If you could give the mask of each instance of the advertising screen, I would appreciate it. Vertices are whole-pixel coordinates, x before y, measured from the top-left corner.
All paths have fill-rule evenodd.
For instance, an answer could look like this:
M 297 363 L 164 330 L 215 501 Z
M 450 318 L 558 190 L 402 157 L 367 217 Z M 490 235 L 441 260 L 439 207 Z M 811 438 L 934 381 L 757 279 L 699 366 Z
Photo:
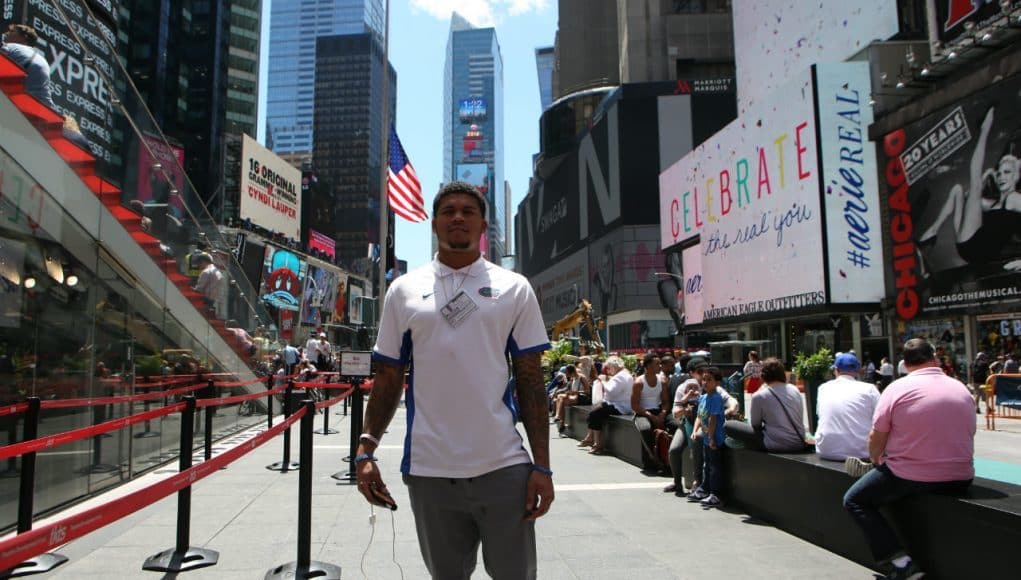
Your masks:
M 999 308 L 1016 308 L 1021 299 L 1021 194 L 1019 190 L 1019 156 L 1021 124 L 1021 74 L 1007 78 L 883 137 L 879 153 L 890 223 L 891 268 L 888 278 L 898 318 L 909 321 L 923 314 L 963 312 L 993 305 Z
M 682 260 L 684 273 L 683 294 L 683 318 L 686 325 L 696 325 L 703 323 L 703 300 L 702 296 L 703 286 L 701 252 L 701 246 L 697 244 L 682 251 Z
M 872 107 L 868 105 L 870 90 L 869 65 L 865 61 L 817 65 L 815 69 L 818 103 L 820 143 L 824 197 L 830 290 L 830 301 L 834 303 L 860 303 L 880 301 L 885 296 L 883 259 L 882 229 L 875 150 L 868 140 L 868 128 L 873 122 Z
M 898 2 L 887 0 L 860 0 L 853 2 L 842 0 L 821 0 L 814 2 L 799 0 L 753 0 L 733 3 L 735 56 L 738 87 L 739 115 L 744 113 L 790 79 L 807 71 L 813 63 L 842 62 L 866 47 L 875 39 L 885 40 L 898 32 Z
M 335 247 L 335 240 L 319 232 L 309 229 L 309 241 L 308 243 L 310 251 L 317 250 L 332 260 L 335 256 L 336 252 Z
M 489 188 L 489 169 L 488 164 L 482 163 L 472 163 L 470 164 L 457 164 L 456 169 L 456 176 L 457 180 L 465 182 L 475 186 L 484 195 L 488 194 Z
M 240 195 L 240 219 L 250 219 L 255 224 L 294 239 L 300 239 L 301 213 L 301 200 L 299 194 L 302 180 L 301 171 L 295 168 L 247 135 L 243 135 Z
M 332 319 L 339 275 L 339 271 L 310 265 L 305 281 L 301 310 L 300 323 L 306 325 L 318 326 Z
M 362 312 L 365 293 L 362 280 L 350 278 L 348 280 L 348 299 L 347 303 L 348 309 L 348 321 L 352 324 L 363 324 Z
M 167 209 L 171 214 L 180 219 L 184 217 L 184 206 L 180 194 L 171 196 L 170 191 L 173 187 L 179 192 L 184 192 L 184 175 L 182 170 L 185 152 L 183 148 L 167 144 L 160 139 L 145 135 L 142 139 L 145 146 L 140 145 L 138 153 L 138 170 L 137 199 L 145 203 L 166 204 Z M 154 163 L 160 163 L 162 169 L 158 170 L 154 168 Z M 169 183 L 165 177 L 169 177 Z
M 586 249 L 581 249 L 568 256 L 555 266 L 529 278 L 539 302 L 544 320 L 548 326 L 577 309 L 580 300 L 589 296 L 588 287 L 588 253 Z
M 459 102 L 459 118 L 462 123 L 468 123 L 485 120 L 487 116 L 487 104 L 485 99 L 474 97 L 475 98 L 461 99 Z
M 821 237 L 822 227 L 812 72 L 807 70 L 766 99 L 757 101 L 747 112 L 660 175 L 661 246 L 667 248 L 700 235 L 702 254 L 702 274 L 705 280 L 725 283 L 707 284 L 702 293 L 705 321 L 762 313 L 772 313 L 826 303 Z
M 306 275 L 307 262 L 300 260 L 296 253 L 270 245 L 266 245 L 260 296 L 262 300 L 267 306 L 281 310 L 299 311 L 300 301 L 303 281 Z
M 65 22 L 64 18 L 51 2 L 34 0 L 0 0 L 0 20 L 5 30 L 8 23 L 24 24 L 32 27 L 39 36 L 36 46 L 50 66 L 50 86 L 52 98 L 59 112 L 73 117 L 90 144 L 93 155 L 102 161 L 118 166 L 122 162 L 120 154 L 120 141 L 114 129 L 113 89 L 106 84 L 104 78 L 112 79 L 122 76 L 114 71 L 117 55 L 113 49 L 118 43 L 114 21 L 109 15 L 116 9 L 110 0 L 90 1 L 90 6 L 98 18 L 94 18 L 81 2 L 64 1 L 59 4 L 66 18 L 73 22 L 84 46 L 80 45 Z
M 665 261 L 665 256 L 659 249 L 656 226 L 626 226 L 615 229 L 610 233 L 589 243 L 590 301 L 597 316 L 604 316 L 618 311 L 660 308 L 658 278 L 655 274 L 660 271 Z

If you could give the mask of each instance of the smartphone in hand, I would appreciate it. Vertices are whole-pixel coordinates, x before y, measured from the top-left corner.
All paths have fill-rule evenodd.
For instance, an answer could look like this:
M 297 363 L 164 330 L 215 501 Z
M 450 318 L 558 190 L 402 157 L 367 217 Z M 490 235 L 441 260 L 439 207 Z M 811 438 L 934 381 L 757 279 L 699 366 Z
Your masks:
M 370 492 L 376 505 L 395 511 L 397 510 L 397 505 L 395 501 L 389 493 L 383 489 L 373 484 L 370 488 Z

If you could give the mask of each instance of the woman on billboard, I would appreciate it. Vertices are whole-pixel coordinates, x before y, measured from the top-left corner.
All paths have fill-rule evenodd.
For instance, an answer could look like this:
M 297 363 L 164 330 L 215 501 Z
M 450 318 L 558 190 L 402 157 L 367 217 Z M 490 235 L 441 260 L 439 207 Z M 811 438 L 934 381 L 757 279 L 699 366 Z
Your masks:
M 1004 248 L 1009 245 L 1014 235 L 1021 230 L 1021 194 L 1017 191 L 1021 167 L 1013 142 L 1009 142 L 1006 150 L 999 160 L 995 169 L 984 168 L 987 141 L 992 127 L 995 107 L 991 107 L 983 120 L 971 161 L 969 187 L 965 190 L 959 183 L 953 186 L 935 221 L 919 238 L 920 244 L 935 237 L 947 219 L 952 217 L 957 251 L 962 258 L 970 264 L 988 263 L 998 261 Z M 1021 259 L 1011 259 L 1003 265 L 1004 270 L 1021 271 Z

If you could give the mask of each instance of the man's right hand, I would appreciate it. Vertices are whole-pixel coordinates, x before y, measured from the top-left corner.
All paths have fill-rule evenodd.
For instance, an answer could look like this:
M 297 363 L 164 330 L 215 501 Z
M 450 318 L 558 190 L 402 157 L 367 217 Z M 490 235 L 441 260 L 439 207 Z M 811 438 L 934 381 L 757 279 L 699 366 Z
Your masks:
M 375 505 L 380 506 L 379 502 L 372 493 L 373 489 L 380 490 L 389 495 L 387 487 L 383 482 L 376 462 L 371 460 L 365 460 L 356 465 L 356 473 L 358 490 L 369 503 Z

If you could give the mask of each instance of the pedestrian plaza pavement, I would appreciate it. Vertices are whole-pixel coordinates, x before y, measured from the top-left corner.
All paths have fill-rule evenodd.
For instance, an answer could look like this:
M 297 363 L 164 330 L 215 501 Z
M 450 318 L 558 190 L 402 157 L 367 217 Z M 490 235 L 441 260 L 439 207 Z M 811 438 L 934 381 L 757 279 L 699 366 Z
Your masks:
M 552 429 L 551 454 L 557 493 L 551 512 L 537 523 L 539 579 L 583 579 L 792 578 L 873 579 L 874 572 L 732 509 L 707 509 L 661 491 L 668 478 L 645 476 L 634 467 L 609 456 L 593 456 L 577 449 L 575 440 L 557 437 Z M 404 409 L 399 410 L 377 453 L 384 476 L 400 508 L 394 514 L 377 510 L 375 528 L 369 526 L 369 507 L 352 486 L 336 482 L 330 474 L 348 470 L 349 418 L 331 415 L 331 424 L 340 434 L 314 436 L 312 542 L 310 558 L 342 567 L 342 578 L 382 580 L 428 578 L 419 553 L 413 520 L 399 468 L 404 431 Z M 265 468 L 282 457 L 281 436 L 193 486 L 190 545 L 219 551 L 218 565 L 179 574 L 183 578 L 247 579 L 263 577 L 268 569 L 296 560 L 298 472 L 279 473 Z M 71 560 L 44 577 L 57 579 L 176 578 L 174 574 L 141 571 L 145 558 L 174 545 L 177 500 L 172 496 L 67 545 L 58 551 Z M 981 460 L 1006 465 L 1008 474 L 1021 470 L 1021 424 L 1009 431 L 984 432 L 981 423 L 975 442 Z M 63 515 L 103 503 L 177 472 L 176 463 L 67 510 Z M 216 453 L 244 442 L 266 427 L 262 426 L 217 443 Z M 298 458 L 299 438 L 296 425 L 292 438 L 292 461 Z M 487 578 L 481 556 L 474 578 Z

